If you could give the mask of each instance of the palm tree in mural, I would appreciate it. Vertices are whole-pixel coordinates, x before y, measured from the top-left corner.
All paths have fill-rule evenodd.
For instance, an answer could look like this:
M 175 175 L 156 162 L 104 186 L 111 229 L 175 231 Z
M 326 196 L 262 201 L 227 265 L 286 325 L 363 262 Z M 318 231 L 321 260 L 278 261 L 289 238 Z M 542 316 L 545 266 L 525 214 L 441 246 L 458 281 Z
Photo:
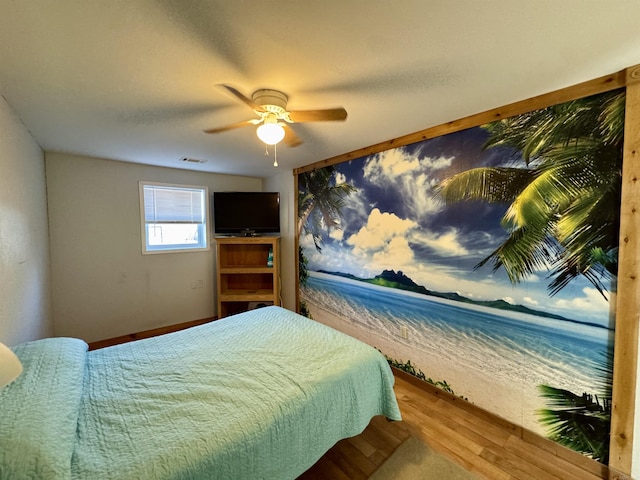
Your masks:
M 508 233 L 507 239 L 487 257 L 477 264 L 476 269 L 492 261 L 494 271 L 503 267 L 514 285 L 544 267 L 550 270 L 549 294 L 554 295 L 581 274 L 606 297 L 607 283 L 617 275 L 617 259 L 625 93 L 609 92 L 536 111 L 486 125 L 489 135 L 485 148 L 500 146 L 510 147 L 522 153 L 523 166 L 519 167 L 489 167 L 472 169 L 446 179 L 436 187 L 436 192 L 447 204 L 471 199 L 509 204 L 501 223 Z M 603 367 L 602 392 L 601 396 L 585 393 L 581 395 L 547 385 L 538 386 L 541 393 L 550 406 L 539 411 L 541 423 L 547 427 L 551 439 L 604 463 L 608 463 L 612 375 L 612 355 Z
M 351 185 L 344 183 L 335 183 L 335 166 L 327 167 L 300 174 L 298 178 L 298 236 L 303 233 L 311 235 L 317 252 L 321 251 L 323 225 L 328 231 L 332 228 L 340 228 L 341 209 L 345 204 L 345 198 L 353 193 L 356 189 Z M 307 262 L 303 249 L 299 245 L 299 282 L 301 286 L 305 285 L 308 277 Z M 308 317 L 311 316 L 305 301 L 300 301 L 300 313 Z
M 602 392 L 598 395 L 584 393 L 580 396 L 564 389 L 560 389 L 545 385 L 540 385 L 539 389 L 543 397 L 547 399 L 550 408 L 542 409 L 537 412 L 540 417 L 540 422 L 548 428 L 548 434 L 549 438 L 576 451 L 587 455 L 603 464 L 607 464 L 609 457 L 611 406 L 613 375 L 613 353 L 610 349 L 607 353 L 607 359 L 599 368 L 601 375 L 600 383 Z
M 301 174 L 299 178 L 298 209 L 298 234 L 306 233 L 312 236 L 316 249 L 321 252 L 322 234 L 323 225 L 328 231 L 332 228 L 340 228 L 339 219 L 341 215 L 340 211 L 345 204 L 345 198 L 353 193 L 356 189 L 351 185 L 344 183 L 336 184 L 334 180 L 335 166 L 330 166 Z
M 616 276 L 624 115 L 624 92 L 608 92 L 535 111 L 485 125 L 490 135 L 485 148 L 502 146 L 514 148 L 522 153 L 522 166 L 504 167 L 483 167 L 468 170 L 448 178 L 435 187 L 435 193 L 448 204 L 462 201 L 479 200 L 509 205 L 501 222 L 509 237 L 475 268 L 492 262 L 494 271 L 502 267 L 514 284 L 543 269 L 549 269 L 550 295 L 557 293 L 576 277 L 583 276 L 606 298 L 609 280 Z

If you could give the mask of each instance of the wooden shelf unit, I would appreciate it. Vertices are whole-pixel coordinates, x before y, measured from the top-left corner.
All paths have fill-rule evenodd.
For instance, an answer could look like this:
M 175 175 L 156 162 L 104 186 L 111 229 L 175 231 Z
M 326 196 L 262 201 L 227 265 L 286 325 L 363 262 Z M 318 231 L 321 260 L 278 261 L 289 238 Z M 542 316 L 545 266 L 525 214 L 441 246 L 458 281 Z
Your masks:
M 216 237 L 216 265 L 217 287 L 217 301 L 218 317 L 221 318 L 248 310 L 250 302 L 262 302 L 280 305 L 279 236 L 260 236 L 258 237 Z M 273 253 L 273 266 L 268 266 L 267 263 L 270 249 Z

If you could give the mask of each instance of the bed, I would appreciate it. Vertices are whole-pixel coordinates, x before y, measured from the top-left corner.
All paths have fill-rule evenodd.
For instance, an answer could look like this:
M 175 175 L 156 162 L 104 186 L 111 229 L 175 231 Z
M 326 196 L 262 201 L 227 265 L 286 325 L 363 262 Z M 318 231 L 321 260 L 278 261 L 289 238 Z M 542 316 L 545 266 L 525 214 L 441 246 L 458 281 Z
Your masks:
M 274 305 L 188 329 L 139 341 L 91 351 L 81 339 L 51 338 L 29 342 L 12 348 L 24 365 L 22 376 L 0 391 L 0 479 L 89 479 L 294 479 L 315 463 L 338 440 L 359 434 L 376 414 L 394 420 L 401 419 L 393 388 L 393 375 L 384 357 L 376 349 L 326 326 Z

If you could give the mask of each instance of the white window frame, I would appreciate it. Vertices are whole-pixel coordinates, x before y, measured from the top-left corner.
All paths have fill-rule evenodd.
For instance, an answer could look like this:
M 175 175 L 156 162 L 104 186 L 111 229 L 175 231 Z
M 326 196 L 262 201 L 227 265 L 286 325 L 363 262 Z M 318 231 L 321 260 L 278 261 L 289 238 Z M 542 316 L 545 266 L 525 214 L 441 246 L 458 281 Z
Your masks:
M 141 243 L 143 255 L 154 254 L 189 252 L 198 252 L 210 250 L 209 215 L 209 198 L 208 187 L 144 181 L 139 181 L 140 221 L 141 219 Z M 199 225 L 198 231 L 203 241 L 196 243 L 170 243 L 159 245 L 154 245 L 149 243 L 147 226 L 159 228 L 159 224 L 176 223 L 184 223 L 179 221 L 174 221 L 156 222 L 147 220 L 145 212 L 145 187 L 156 187 L 166 189 L 201 191 L 202 206 L 202 221 L 186 222 L 189 224 L 194 224 Z

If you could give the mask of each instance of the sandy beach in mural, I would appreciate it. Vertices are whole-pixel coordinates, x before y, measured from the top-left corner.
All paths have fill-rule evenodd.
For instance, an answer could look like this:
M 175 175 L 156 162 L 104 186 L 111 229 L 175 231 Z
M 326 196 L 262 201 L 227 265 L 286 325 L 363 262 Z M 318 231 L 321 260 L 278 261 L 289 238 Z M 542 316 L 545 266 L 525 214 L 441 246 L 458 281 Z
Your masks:
M 452 388 L 456 395 L 465 397 L 470 402 L 492 413 L 500 416 L 529 430 L 544 436 L 545 432 L 536 419 L 536 409 L 547 407 L 534 386 L 519 385 L 506 381 L 500 381 L 500 375 L 496 375 L 490 370 L 483 370 L 481 365 L 471 366 L 458 359 L 433 355 L 415 350 L 412 358 L 408 359 L 398 352 L 398 347 L 403 348 L 403 340 L 395 336 L 391 340 L 386 332 L 382 334 L 361 324 L 355 324 L 321 306 L 309 298 L 305 298 L 313 319 L 361 340 L 377 348 L 390 357 L 405 362 L 410 359 L 412 365 L 424 372 L 426 376 L 436 381 L 445 380 Z M 445 339 L 432 338 L 431 342 L 435 345 Z

